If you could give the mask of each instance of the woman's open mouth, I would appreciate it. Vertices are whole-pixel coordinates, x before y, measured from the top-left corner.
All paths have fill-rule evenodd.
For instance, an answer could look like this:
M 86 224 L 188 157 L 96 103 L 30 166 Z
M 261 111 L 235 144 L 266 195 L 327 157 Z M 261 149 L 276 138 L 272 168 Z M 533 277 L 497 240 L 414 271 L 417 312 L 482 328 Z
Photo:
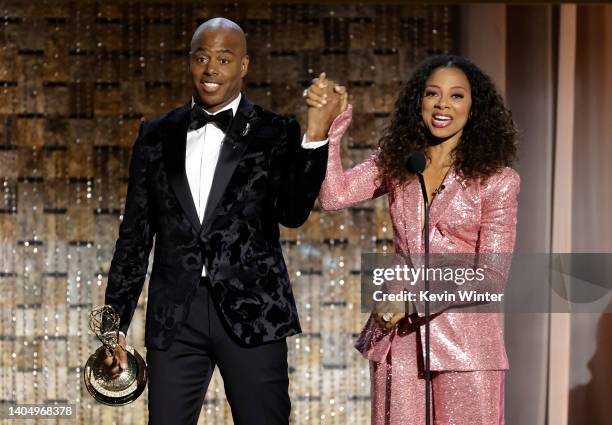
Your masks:
M 448 126 L 452 122 L 453 118 L 447 115 L 441 114 L 434 114 L 432 117 L 432 125 L 437 128 L 443 128 Z

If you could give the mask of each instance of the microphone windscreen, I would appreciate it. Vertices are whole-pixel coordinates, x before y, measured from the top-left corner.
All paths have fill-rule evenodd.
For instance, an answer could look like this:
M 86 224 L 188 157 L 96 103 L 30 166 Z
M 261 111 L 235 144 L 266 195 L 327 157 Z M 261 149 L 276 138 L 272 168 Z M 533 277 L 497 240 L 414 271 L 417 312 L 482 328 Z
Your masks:
M 406 162 L 406 166 L 409 171 L 414 174 L 419 174 L 423 172 L 425 168 L 426 163 L 426 159 L 424 153 L 420 151 L 416 151 L 409 156 Z

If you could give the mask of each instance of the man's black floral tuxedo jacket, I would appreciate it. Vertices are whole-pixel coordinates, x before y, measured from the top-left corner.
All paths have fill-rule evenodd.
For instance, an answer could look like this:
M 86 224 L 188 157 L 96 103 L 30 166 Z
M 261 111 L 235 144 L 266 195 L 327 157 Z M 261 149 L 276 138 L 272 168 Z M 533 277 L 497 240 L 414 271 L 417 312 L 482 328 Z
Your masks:
M 314 149 L 301 149 L 301 133 L 298 121 L 271 112 L 251 103 L 244 95 L 223 142 L 203 222 L 199 221 L 185 172 L 186 133 L 190 120 L 190 104 L 172 111 L 159 119 L 142 123 L 133 149 L 124 215 L 109 273 L 104 303 L 114 306 L 120 314 L 122 332 L 127 332 L 145 279 L 149 256 L 155 235 L 154 261 L 149 286 L 144 345 L 150 348 L 166 349 L 187 315 L 191 299 L 199 282 L 203 264 L 212 284 L 212 294 L 231 331 L 246 345 L 255 345 L 280 339 L 301 332 L 295 303 L 279 240 L 279 223 L 288 227 L 299 227 L 308 217 L 324 178 L 327 158 L 327 146 Z

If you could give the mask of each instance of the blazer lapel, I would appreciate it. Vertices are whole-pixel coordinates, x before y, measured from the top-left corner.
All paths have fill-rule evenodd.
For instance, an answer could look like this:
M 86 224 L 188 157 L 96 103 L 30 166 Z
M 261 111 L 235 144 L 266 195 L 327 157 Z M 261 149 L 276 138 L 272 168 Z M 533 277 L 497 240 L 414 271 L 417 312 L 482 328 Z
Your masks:
M 451 202 L 461 189 L 465 186 L 465 182 L 457 175 L 454 166 L 449 169 L 448 173 L 443 182 L 444 189 L 437 194 L 431 204 L 430 209 L 430 237 L 437 224 L 443 216 Z
M 406 207 L 412 210 L 408 212 L 407 217 L 414 217 L 409 220 L 417 220 L 418 224 L 418 231 L 405 236 L 411 253 L 424 253 L 424 225 L 423 216 L 424 202 L 421 189 L 418 178 L 414 178 L 407 187 L 405 193 L 406 199 L 404 203 Z M 445 212 L 456 195 L 463 188 L 465 184 L 461 178 L 456 173 L 454 167 L 451 167 L 448 172 L 442 184 L 446 187 L 436 195 L 430 206 L 430 241 L 436 225 L 443 217 Z
M 189 103 L 168 118 L 168 120 L 162 154 L 165 164 L 169 183 L 189 221 L 196 232 L 200 230 L 200 224 L 199 220 L 187 178 L 185 167 L 186 145 L 187 131 L 190 120 L 190 115 L 191 103 Z
M 406 198 L 403 204 L 405 208 L 411 210 L 403 214 L 404 219 L 409 221 L 416 220 L 418 224 L 418 231 L 409 233 L 405 235 L 409 249 L 411 253 L 421 253 L 422 233 L 420 230 L 423 226 L 422 217 L 424 207 L 420 184 L 418 179 L 416 176 L 408 185 L 404 193 Z M 405 228 L 410 229 L 409 223 L 405 223 Z
M 217 206 L 248 144 L 247 142 L 255 124 L 259 119 L 253 107 L 254 106 L 246 97 L 242 92 L 242 97 L 235 116 L 232 121 L 223 141 L 213 179 L 211 190 L 208 199 L 202 226 L 202 231 L 207 228 L 213 212 Z

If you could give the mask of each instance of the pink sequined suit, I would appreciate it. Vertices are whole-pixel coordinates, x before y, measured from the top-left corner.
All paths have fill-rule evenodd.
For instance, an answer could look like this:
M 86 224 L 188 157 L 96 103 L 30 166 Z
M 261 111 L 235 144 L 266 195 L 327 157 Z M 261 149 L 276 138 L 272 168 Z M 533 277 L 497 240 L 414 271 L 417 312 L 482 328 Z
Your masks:
M 436 425 L 491 425 L 504 423 L 504 376 L 508 365 L 500 319 L 497 313 L 441 313 L 431 319 L 432 416 Z M 444 189 L 437 194 L 430 208 L 430 253 L 511 253 L 514 248 L 518 193 L 521 179 L 512 168 L 505 168 L 480 184 L 466 184 L 451 167 L 443 182 Z M 423 365 L 424 327 L 420 318 L 413 315 L 398 324 L 392 331 L 383 332 L 372 318 L 368 320 L 357 341 L 356 348 L 370 361 L 372 386 L 372 423 L 376 425 L 420 425 L 425 422 Z M 380 185 L 374 153 L 370 159 L 346 171 L 342 168 L 340 152 L 341 140 L 352 119 L 352 108 L 350 104 L 348 109 L 335 119 L 329 134 L 329 155 L 326 176 L 319 198 L 322 208 L 326 210 L 337 210 L 387 194 L 394 233 L 394 248 L 397 253 L 424 253 L 421 221 L 423 204 L 420 186 L 416 178 L 403 188 L 385 188 Z M 499 272 L 504 283 L 507 270 Z

